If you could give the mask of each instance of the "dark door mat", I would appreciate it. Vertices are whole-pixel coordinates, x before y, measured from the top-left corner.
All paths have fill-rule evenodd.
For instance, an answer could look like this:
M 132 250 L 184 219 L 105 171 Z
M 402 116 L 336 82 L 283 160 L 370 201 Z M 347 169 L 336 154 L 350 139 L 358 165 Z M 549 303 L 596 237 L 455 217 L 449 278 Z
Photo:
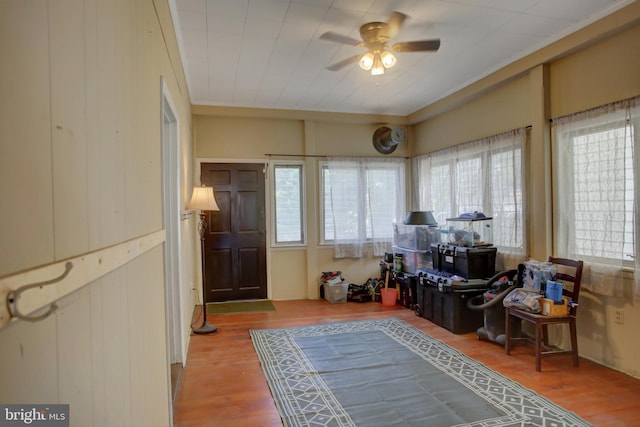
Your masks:
M 220 314 L 241 313 L 256 312 L 275 311 L 275 308 L 271 300 L 258 300 L 256 301 L 237 301 L 217 303 L 207 303 L 207 314 Z

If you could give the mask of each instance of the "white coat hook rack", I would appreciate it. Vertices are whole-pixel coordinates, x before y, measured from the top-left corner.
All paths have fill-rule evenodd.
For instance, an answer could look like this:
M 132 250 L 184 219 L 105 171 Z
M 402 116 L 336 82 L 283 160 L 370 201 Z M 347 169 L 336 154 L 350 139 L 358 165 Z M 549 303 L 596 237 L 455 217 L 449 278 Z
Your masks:
M 40 315 L 32 316 L 26 315 L 21 313 L 18 307 L 18 302 L 22 293 L 32 288 L 41 287 L 59 282 L 66 277 L 73 266 L 73 262 L 69 261 L 65 263 L 65 271 L 59 276 L 49 280 L 25 285 L 7 294 L 7 305 L 11 316 L 19 319 L 33 322 L 43 320 L 51 314 L 57 309 L 57 305 L 55 303 L 51 303 L 46 311 Z

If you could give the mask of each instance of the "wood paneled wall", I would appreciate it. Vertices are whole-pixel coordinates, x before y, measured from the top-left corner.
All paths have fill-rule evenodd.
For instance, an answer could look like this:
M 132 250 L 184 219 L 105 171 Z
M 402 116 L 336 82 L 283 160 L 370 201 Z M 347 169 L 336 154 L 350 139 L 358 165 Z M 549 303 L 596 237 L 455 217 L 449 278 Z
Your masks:
M 179 121 L 182 162 L 181 194 L 184 202 L 190 195 L 193 172 L 190 103 L 167 0 L 58 0 L 0 1 L 0 166 L 1 217 L 0 226 L 0 278 L 112 246 L 163 229 L 161 117 L 162 77 L 176 106 Z M 162 244 L 58 301 L 59 308 L 51 317 L 36 323 L 18 321 L 0 330 L 0 403 L 70 403 L 71 425 L 117 425 L 122 426 L 169 425 L 171 418 L 165 311 L 164 256 Z M 194 287 L 193 261 L 194 239 L 191 221 L 183 222 L 184 288 Z

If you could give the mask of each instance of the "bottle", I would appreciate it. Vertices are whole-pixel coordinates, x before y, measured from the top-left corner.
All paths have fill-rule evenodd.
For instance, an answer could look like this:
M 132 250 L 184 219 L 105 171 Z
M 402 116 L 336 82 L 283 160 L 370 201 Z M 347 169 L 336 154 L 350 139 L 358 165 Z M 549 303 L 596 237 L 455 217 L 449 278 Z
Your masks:
M 394 270 L 397 272 L 401 272 L 402 270 L 403 259 L 403 255 L 401 254 L 395 254 L 394 259 Z

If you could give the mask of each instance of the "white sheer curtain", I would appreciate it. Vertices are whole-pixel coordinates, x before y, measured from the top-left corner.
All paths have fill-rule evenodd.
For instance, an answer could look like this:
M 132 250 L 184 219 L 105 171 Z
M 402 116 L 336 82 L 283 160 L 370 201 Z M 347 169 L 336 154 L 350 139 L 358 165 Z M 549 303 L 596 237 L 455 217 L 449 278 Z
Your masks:
M 635 296 L 640 298 L 638 244 L 634 234 L 638 227 L 638 160 L 633 157 L 640 141 L 640 96 L 630 100 L 623 101 L 553 120 L 555 204 L 554 216 L 556 253 L 560 256 L 584 260 L 585 266 L 582 281 L 584 287 L 596 293 L 612 296 L 626 296 L 624 281 L 629 279 L 625 271 L 634 270 Z
M 325 193 L 325 204 L 331 204 L 325 207 L 325 228 L 333 228 L 334 257 L 339 258 L 358 258 L 370 256 L 381 256 L 391 251 L 393 232 L 392 223 L 401 221 L 405 213 L 406 204 L 405 191 L 405 160 L 397 158 L 328 158 L 328 173 L 330 188 L 324 192 L 330 191 L 329 198 Z
M 413 167 L 416 184 L 413 205 L 420 210 L 432 210 L 439 224 L 444 225 L 447 218 L 456 217 L 465 212 L 480 211 L 493 218 L 494 244 L 498 249 L 497 269 L 513 268 L 520 262 L 526 260 L 526 251 L 524 225 L 525 165 L 524 158 L 527 130 L 522 128 L 425 155 L 413 158 Z

